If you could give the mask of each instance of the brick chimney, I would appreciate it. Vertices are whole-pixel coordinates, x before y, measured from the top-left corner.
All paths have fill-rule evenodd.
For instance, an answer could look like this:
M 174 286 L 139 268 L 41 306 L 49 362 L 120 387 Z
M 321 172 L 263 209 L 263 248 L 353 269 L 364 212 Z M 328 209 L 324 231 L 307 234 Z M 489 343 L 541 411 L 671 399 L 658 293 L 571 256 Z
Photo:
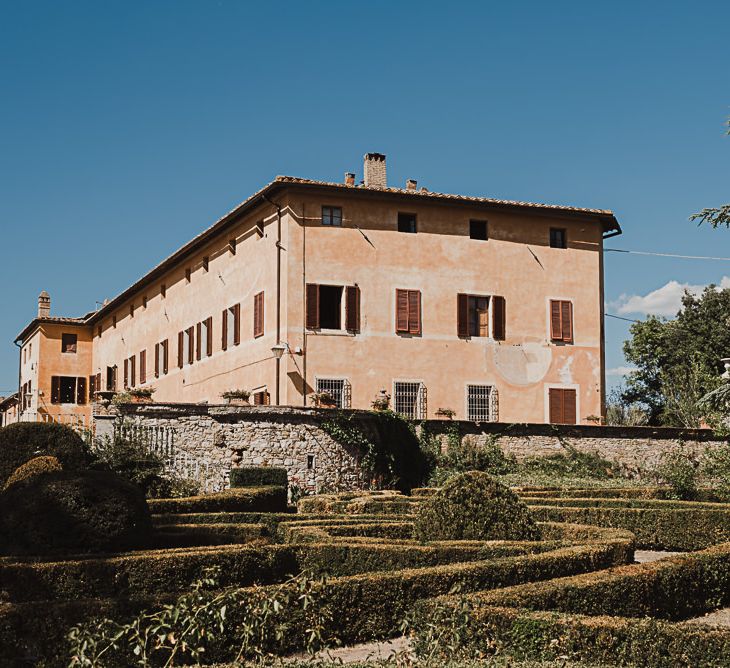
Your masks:
M 350 186 L 354 186 L 355 184 L 355 174 L 350 172 L 346 172 L 344 181 L 346 185 Z
M 378 187 L 383 188 L 387 187 L 386 172 L 386 156 L 378 153 L 367 153 L 364 157 L 364 185 L 367 187 Z
M 38 318 L 45 318 L 50 316 L 50 310 L 51 300 L 49 295 L 44 289 L 40 294 L 38 298 Z
M 415 191 L 417 188 L 417 181 L 413 179 L 408 179 L 406 182 L 406 189 Z

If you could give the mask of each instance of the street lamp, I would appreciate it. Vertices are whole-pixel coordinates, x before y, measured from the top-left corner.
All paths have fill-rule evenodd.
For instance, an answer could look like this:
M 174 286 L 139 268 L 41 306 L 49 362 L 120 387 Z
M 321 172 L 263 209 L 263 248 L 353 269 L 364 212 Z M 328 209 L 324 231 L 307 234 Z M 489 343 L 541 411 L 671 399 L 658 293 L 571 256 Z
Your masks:
M 287 343 L 276 343 L 271 349 L 272 353 L 277 360 L 280 360 L 285 352 L 289 351 L 289 347 Z

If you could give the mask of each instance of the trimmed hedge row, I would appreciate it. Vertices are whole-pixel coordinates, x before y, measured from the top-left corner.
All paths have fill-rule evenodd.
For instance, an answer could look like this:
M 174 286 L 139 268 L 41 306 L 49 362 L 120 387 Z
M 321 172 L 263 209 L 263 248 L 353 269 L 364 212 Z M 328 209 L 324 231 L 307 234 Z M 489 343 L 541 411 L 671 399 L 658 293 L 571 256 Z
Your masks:
M 272 467 L 239 467 L 230 470 L 229 481 L 231 488 L 273 486 L 281 486 L 286 488 L 288 485 L 288 478 L 287 469 Z
M 723 630 L 667 622 L 700 614 L 730 602 L 730 542 L 701 552 L 638 566 L 616 568 L 608 571 L 516 586 L 497 591 L 480 592 L 466 597 L 470 611 L 466 628 L 462 629 L 458 643 L 467 652 L 491 651 L 495 640 L 506 647 L 510 655 L 529 658 L 554 659 L 566 655 L 585 661 L 607 661 L 611 664 L 644 666 L 648 668 L 717 667 L 730 665 L 730 629 Z M 434 618 L 451 619 L 463 605 L 460 597 L 448 596 L 419 603 L 415 608 L 415 628 L 422 634 Z
M 592 498 L 644 499 L 659 499 L 672 500 L 672 492 L 670 488 L 664 487 L 640 487 L 618 488 L 581 488 L 565 489 L 549 487 L 542 488 L 534 487 L 514 488 L 515 492 L 524 497 Z M 715 491 L 708 489 L 700 489 L 697 493 L 695 501 L 708 502 L 722 502 L 723 500 Z
M 396 492 L 385 491 L 387 492 L 361 492 L 326 495 L 317 495 L 300 499 L 298 503 L 298 512 L 304 514 L 310 513 L 329 514 L 368 514 L 395 515 L 412 514 L 415 510 L 420 499 L 406 496 Z
M 149 511 L 155 514 L 168 513 L 244 512 L 265 512 L 278 513 L 285 512 L 287 508 L 287 491 L 285 487 L 273 486 L 253 487 L 236 488 L 213 494 L 190 497 L 163 499 L 152 499 L 148 500 Z
M 226 523 L 219 523 L 205 524 L 201 523 L 187 524 L 177 523 L 168 525 L 162 525 L 158 527 L 152 540 L 147 547 L 151 549 L 162 549 L 250 543 L 252 541 L 265 542 L 269 532 L 263 524 Z
M 571 507 L 632 508 L 682 509 L 705 510 L 720 510 L 730 513 L 730 504 L 726 503 L 649 499 L 615 499 L 593 498 L 572 498 L 568 499 L 552 497 L 534 497 L 522 496 L 523 501 L 528 505 Z
M 624 529 L 635 533 L 639 548 L 675 551 L 683 551 L 703 549 L 712 545 L 730 540 L 730 510 L 698 510 L 678 508 L 665 509 L 649 508 L 608 508 L 594 507 L 584 508 L 537 506 L 530 506 L 535 518 L 542 521 L 580 523 Z

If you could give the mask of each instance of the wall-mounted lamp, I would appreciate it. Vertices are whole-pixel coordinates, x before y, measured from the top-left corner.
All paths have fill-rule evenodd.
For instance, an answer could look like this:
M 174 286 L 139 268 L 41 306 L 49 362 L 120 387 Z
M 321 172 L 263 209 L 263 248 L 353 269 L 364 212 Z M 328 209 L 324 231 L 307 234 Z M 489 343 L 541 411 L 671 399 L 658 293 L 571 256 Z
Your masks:
M 297 355 L 302 355 L 303 353 L 302 349 L 297 346 L 292 350 L 287 342 L 282 342 L 274 345 L 271 349 L 272 353 L 276 359 L 281 359 L 285 352 L 290 354 Z

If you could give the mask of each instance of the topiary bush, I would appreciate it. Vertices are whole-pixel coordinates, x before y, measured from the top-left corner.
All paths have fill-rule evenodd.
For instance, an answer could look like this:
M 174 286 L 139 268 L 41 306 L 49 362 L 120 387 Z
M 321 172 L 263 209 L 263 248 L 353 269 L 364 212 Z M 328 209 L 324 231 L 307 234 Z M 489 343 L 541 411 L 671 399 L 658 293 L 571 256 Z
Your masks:
M 61 471 L 62 467 L 57 458 L 52 456 L 40 456 L 32 459 L 18 467 L 10 476 L 3 487 L 3 491 L 18 483 L 40 475 Z
M 484 472 L 471 471 L 453 477 L 434 495 L 421 502 L 414 524 L 414 536 L 421 541 L 452 540 L 539 540 L 541 533 L 528 507 L 509 489 Z
M 287 487 L 288 483 L 288 479 L 287 470 L 283 468 L 271 467 L 264 467 L 246 466 L 231 469 L 229 479 L 231 488 L 268 486 L 272 485 L 277 486 Z
M 0 484 L 4 484 L 10 476 L 18 467 L 37 456 L 49 455 L 57 458 L 65 471 L 77 471 L 84 470 L 92 460 L 88 447 L 80 436 L 68 426 L 52 423 L 16 423 L 0 428 Z
M 107 552 L 127 549 L 144 544 L 152 530 L 150 514 L 142 490 L 112 472 L 98 471 L 77 472 L 61 471 L 28 478 L 11 486 L 0 494 L 0 551 L 5 554 L 24 554 L 41 555 L 63 553 Z

